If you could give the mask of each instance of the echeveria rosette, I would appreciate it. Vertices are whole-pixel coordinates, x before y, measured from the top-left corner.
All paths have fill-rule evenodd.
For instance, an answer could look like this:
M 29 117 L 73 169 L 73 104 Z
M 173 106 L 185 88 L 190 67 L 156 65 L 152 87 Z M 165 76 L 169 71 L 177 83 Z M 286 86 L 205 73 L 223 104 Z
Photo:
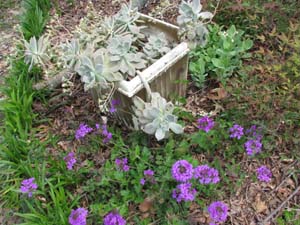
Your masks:
M 191 183 L 183 183 L 178 185 L 177 185 L 176 189 L 173 190 L 172 195 L 173 198 L 176 199 L 177 202 L 181 202 L 183 201 L 187 202 L 192 201 L 195 199 L 197 193 L 196 189 L 193 188 Z
M 38 187 L 38 186 L 35 182 L 35 178 L 31 177 L 33 178 L 26 179 L 22 181 L 20 189 L 21 192 L 24 193 L 28 194 L 28 197 L 32 197 L 33 193 Z
M 218 223 L 225 222 L 227 218 L 228 214 L 228 210 L 229 210 L 228 206 L 224 203 L 220 201 L 218 201 L 211 203 L 208 207 L 208 211 L 211 219 L 216 223 Z
M 75 210 L 72 210 L 70 215 L 69 218 L 69 223 L 72 225 L 86 225 L 86 218 L 88 214 L 88 210 L 84 208 L 79 208 Z
M 193 167 L 188 161 L 184 160 L 180 160 L 176 162 L 173 165 L 171 170 L 172 176 L 176 181 L 181 182 L 186 182 L 193 178 L 193 171 L 194 173 Z
M 197 120 L 198 126 L 197 125 L 198 129 L 205 131 L 206 133 L 210 131 L 214 126 L 215 123 L 214 123 L 213 119 L 212 119 L 207 116 L 203 116 L 205 117 L 200 118 Z
M 111 212 L 107 214 L 104 219 L 103 224 L 104 225 L 126 225 L 126 221 L 119 213 L 115 212 Z
M 258 180 L 262 181 L 263 182 L 269 182 L 271 181 L 272 173 L 270 169 L 269 170 L 266 166 L 263 166 L 259 167 L 256 171 Z
M 201 166 L 197 166 L 194 170 L 194 178 L 198 180 L 201 184 L 215 184 L 219 182 L 220 181 L 219 174 L 218 170 L 215 169 L 210 167 L 207 165 L 199 165 Z

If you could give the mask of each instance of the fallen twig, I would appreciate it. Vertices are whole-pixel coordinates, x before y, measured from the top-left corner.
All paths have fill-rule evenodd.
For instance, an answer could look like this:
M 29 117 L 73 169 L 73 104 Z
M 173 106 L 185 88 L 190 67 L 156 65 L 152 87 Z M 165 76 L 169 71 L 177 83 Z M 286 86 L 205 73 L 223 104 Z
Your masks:
M 54 89 L 62 83 L 62 80 L 64 76 L 67 80 L 68 79 L 74 74 L 68 70 L 64 70 L 62 71 L 53 77 L 48 80 L 38 83 L 33 86 L 34 89 L 39 90 L 43 89 L 44 88 Z
M 284 201 L 282 202 L 280 206 L 275 209 L 275 210 L 271 212 L 271 214 L 260 223 L 258 224 L 260 225 L 264 225 L 271 219 L 272 219 L 273 216 L 279 212 L 277 211 L 280 211 L 289 200 L 297 194 L 300 190 L 300 186 L 298 186 L 296 190 Z

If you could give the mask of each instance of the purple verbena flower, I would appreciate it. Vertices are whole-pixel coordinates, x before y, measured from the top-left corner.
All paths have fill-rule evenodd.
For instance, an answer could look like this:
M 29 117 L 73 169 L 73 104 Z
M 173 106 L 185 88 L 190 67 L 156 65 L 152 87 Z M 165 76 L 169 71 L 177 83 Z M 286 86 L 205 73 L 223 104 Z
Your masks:
M 260 140 L 255 139 L 251 139 L 249 140 L 244 144 L 246 151 L 249 156 L 252 156 L 260 152 L 261 152 L 262 148 L 262 144 Z
M 272 173 L 270 169 L 269 170 L 266 166 L 262 166 L 260 167 L 256 170 L 257 174 L 257 178 L 261 181 L 265 182 L 269 182 L 271 181 Z
M 76 160 L 74 152 L 69 152 L 68 155 L 63 158 L 67 165 L 67 169 L 70 170 L 74 169 L 73 168 L 73 166 L 76 162 Z
M 219 174 L 218 170 L 215 169 L 210 167 L 207 165 L 200 165 L 202 166 L 197 166 L 194 170 L 194 177 L 199 180 L 200 183 L 203 184 L 215 184 L 219 182 L 220 181 Z
M 83 138 L 89 133 L 93 131 L 93 129 L 87 125 L 82 123 L 81 123 L 79 127 L 76 131 L 75 138 L 78 140 Z
M 196 189 L 193 189 L 191 183 L 183 183 L 176 186 L 176 189 L 173 190 L 172 195 L 173 198 L 176 199 L 177 202 L 186 201 L 184 202 L 192 201 L 194 200 L 197 193 Z
M 234 125 L 229 129 L 230 133 L 230 137 L 233 138 L 235 138 L 240 139 L 244 134 L 243 130 L 245 129 L 241 126 L 237 124 Z
M 140 182 L 143 186 L 147 180 L 148 181 L 153 184 L 156 182 L 154 176 L 154 171 L 150 169 L 146 170 L 144 170 L 144 175 L 145 177 L 141 179 L 141 182 Z M 143 185 L 142 183 L 143 181 Z
M 35 178 L 32 177 L 32 178 L 27 179 L 23 180 L 21 184 L 20 191 L 23 193 L 27 193 L 28 195 L 28 197 L 32 197 L 33 190 L 34 192 L 38 187 L 38 186 L 35 182 L 34 184 Z
M 154 175 L 154 171 L 150 169 L 146 170 L 144 170 L 144 175 L 147 176 L 153 176 Z
M 105 216 L 104 220 L 103 225 L 125 225 L 126 223 L 126 222 L 119 213 L 115 212 L 111 212 Z
M 184 160 L 180 160 L 176 162 L 173 165 L 171 170 L 172 176 L 175 180 L 181 182 L 185 182 L 189 180 L 193 177 L 193 167 L 188 161 Z
M 104 143 L 106 144 L 107 143 L 112 139 L 112 133 L 111 133 L 107 130 L 107 126 L 106 125 L 102 125 L 102 136 L 104 137 L 103 142 Z
M 228 206 L 224 203 L 220 201 L 218 201 L 211 203 L 208 207 L 208 211 L 212 220 L 215 222 L 222 222 L 226 221 L 226 220 L 228 213 Z
M 208 116 L 204 116 L 204 117 L 198 119 L 197 121 L 198 125 L 197 127 L 200 129 L 206 131 L 204 132 L 209 132 L 214 126 L 214 121 L 210 118 Z
M 252 125 L 249 129 L 246 130 L 246 134 L 251 138 L 258 140 L 261 140 L 262 139 L 261 130 L 259 127 L 258 129 L 256 125 Z
M 145 185 L 146 180 L 143 178 L 141 180 L 140 178 L 140 183 L 141 185 Z
M 69 218 L 69 223 L 72 225 L 86 225 L 86 218 L 88 214 L 88 210 L 87 210 L 84 208 L 79 208 L 75 210 L 72 210 L 70 215 Z
M 115 163 L 118 169 L 122 170 L 126 172 L 129 171 L 130 167 L 128 165 L 128 159 L 126 158 L 121 159 L 117 158 L 115 161 Z
M 111 108 L 109 110 L 110 113 L 113 113 L 117 111 L 117 110 L 116 106 L 121 104 L 121 101 L 118 99 L 113 99 L 111 102 Z

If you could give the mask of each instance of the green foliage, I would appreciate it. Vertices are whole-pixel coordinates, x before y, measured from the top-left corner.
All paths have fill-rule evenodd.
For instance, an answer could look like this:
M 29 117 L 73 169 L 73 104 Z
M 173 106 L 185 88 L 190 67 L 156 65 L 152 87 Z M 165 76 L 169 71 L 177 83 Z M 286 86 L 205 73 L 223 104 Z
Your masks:
M 218 12 L 214 18 L 214 20 L 217 24 L 221 24 L 227 27 L 231 26 L 233 23 L 239 29 L 244 30 L 247 35 L 256 36 L 267 35 L 275 26 L 279 34 L 282 32 L 287 32 L 288 26 L 290 21 L 294 19 L 296 20 L 299 15 L 298 11 L 294 9 L 300 8 L 299 1 L 282 1 L 278 0 L 270 1 L 252 0 L 248 0 L 237 2 L 234 0 L 229 0 L 227 1 L 221 1 L 220 8 L 219 6 Z M 216 1 L 212 1 L 216 5 Z
M 34 37 L 38 38 L 41 36 L 48 18 L 49 11 L 51 5 L 49 0 L 23 0 L 22 3 L 23 12 L 20 19 L 21 28 L 24 36 L 26 40 L 28 40 L 32 37 Z
M 280 40 L 281 48 L 281 54 L 286 55 L 286 60 L 283 62 L 281 61 L 272 66 L 272 70 L 279 75 L 281 82 L 280 88 L 283 93 L 292 93 L 299 97 L 300 95 L 300 53 L 299 55 L 300 49 L 300 35 L 298 31 L 299 24 L 290 24 L 289 31 L 287 34 L 281 34 L 276 36 Z
M 176 187 L 176 183 L 171 177 L 171 173 L 170 169 L 176 161 L 183 158 L 195 164 L 195 160 L 178 150 L 175 141 L 171 138 L 165 145 L 153 151 L 145 146 L 138 140 L 136 135 L 125 142 L 130 144 L 130 146 L 124 143 L 122 137 L 116 134 L 113 148 L 111 152 L 111 157 L 106 162 L 104 166 L 101 170 L 101 182 L 96 182 L 93 178 L 87 181 L 83 189 L 91 201 L 96 198 L 98 200 L 91 206 L 92 214 L 103 216 L 110 211 L 116 209 L 124 216 L 128 214 L 128 206 L 133 204 L 137 205 L 143 202 L 147 198 L 150 202 L 157 215 L 153 217 L 146 219 L 145 222 L 160 220 L 162 224 L 172 224 L 173 219 L 168 217 L 169 214 L 175 215 L 179 218 L 185 220 L 189 204 L 179 204 L 171 198 L 172 193 L 172 189 Z M 128 158 L 128 163 L 130 169 L 127 173 L 116 168 L 115 158 L 124 158 Z M 154 170 L 155 184 L 147 180 L 144 186 L 140 184 L 140 179 L 144 177 L 143 172 L 148 169 Z M 136 215 L 136 220 L 141 224 L 145 224 L 141 222 L 140 215 Z
M 32 125 L 32 121 L 34 117 L 31 107 L 33 99 L 32 86 L 31 88 L 32 83 L 29 77 L 28 70 L 28 66 L 21 60 L 17 60 L 13 62 L 11 74 L 6 79 L 6 84 L 4 88 L 3 92 L 7 97 L 1 104 L 1 108 L 0 108 L 4 115 L 3 128 L 3 134 L 5 142 L 3 146 L 3 151 L 0 152 L 3 154 L 4 159 L 9 160 L 15 162 L 21 159 L 25 156 L 28 150 L 26 146 L 27 146 L 27 141 L 30 135 L 30 130 Z
M 278 220 L 276 221 L 278 225 L 300 225 L 299 215 L 297 215 L 297 211 L 296 210 L 298 209 L 293 210 L 293 209 L 289 210 L 285 210 L 283 213 L 283 215 L 276 219 Z
M 249 53 L 245 53 L 252 47 L 253 44 L 251 40 L 242 38 L 244 32 L 236 30 L 235 26 L 231 26 L 227 31 L 222 31 L 222 28 L 216 25 L 214 26 L 209 26 L 209 31 L 210 31 L 208 44 L 204 47 L 199 47 L 191 52 L 190 72 L 195 83 L 199 87 L 203 87 L 205 80 L 207 76 L 210 78 L 215 79 L 225 85 L 229 77 L 231 77 L 242 65 L 242 59 L 249 57 Z
M 68 222 L 68 218 L 71 212 L 71 209 L 78 204 L 79 198 L 77 197 L 73 197 L 71 193 L 64 188 L 64 183 L 58 180 L 58 184 L 53 184 L 51 180 L 46 180 L 44 185 L 48 188 L 43 192 L 38 192 L 40 198 L 28 199 L 26 198 L 22 199 L 23 207 L 23 211 L 27 211 L 27 213 L 16 213 L 17 216 L 23 218 L 24 222 L 22 225 L 36 224 L 43 225 L 54 225 L 58 224 L 65 225 L 69 224 Z M 40 189 L 44 187 L 39 186 Z

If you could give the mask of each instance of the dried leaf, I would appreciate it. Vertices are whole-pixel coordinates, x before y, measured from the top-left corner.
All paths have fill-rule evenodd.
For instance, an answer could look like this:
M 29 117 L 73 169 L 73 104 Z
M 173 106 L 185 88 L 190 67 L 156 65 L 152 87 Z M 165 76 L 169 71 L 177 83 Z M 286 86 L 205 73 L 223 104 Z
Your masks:
M 220 87 L 221 88 L 216 88 L 210 91 L 209 95 L 208 93 L 208 98 L 212 100 L 219 100 L 223 99 L 227 97 L 227 93 L 224 88 Z
M 257 195 L 255 201 L 255 208 L 257 213 L 261 213 L 268 209 L 268 208 L 264 201 L 261 200 L 260 195 Z
M 150 198 L 146 198 L 139 206 L 139 210 L 144 213 L 148 211 L 152 208 L 152 203 L 153 203 L 151 199 Z

